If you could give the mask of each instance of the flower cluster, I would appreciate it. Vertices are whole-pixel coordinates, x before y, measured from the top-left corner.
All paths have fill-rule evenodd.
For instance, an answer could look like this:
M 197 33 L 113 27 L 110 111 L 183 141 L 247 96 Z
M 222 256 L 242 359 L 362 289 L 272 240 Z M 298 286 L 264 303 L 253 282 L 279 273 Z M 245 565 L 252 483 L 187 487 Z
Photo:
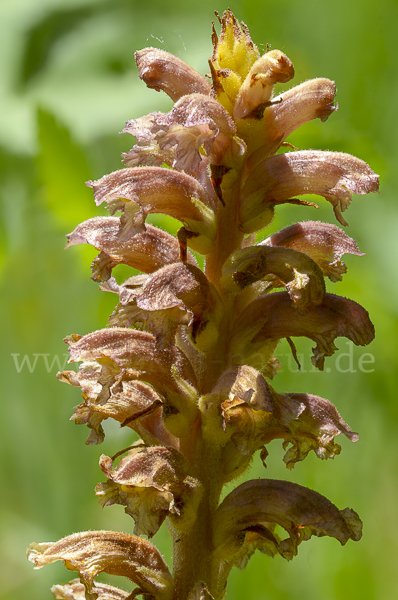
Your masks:
M 100 466 L 106 479 L 95 488 L 101 505 L 122 504 L 135 523 L 133 535 L 108 531 L 91 531 L 74 534 L 54 543 L 32 543 L 27 554 L 37 568 L 61 559 L 68 569 L 79 572 L 79 579 L 52 588 L 56 599 L 110 600 L 143 597 L 158 600 L 222 600 L 232 566 L 244 566 L 256 549 L 271 556 L 295 557 L 299 544 L 314 535 L 335 537 L 341 544 L 361 538 L 361 520 L 351 508 L 340 510 L 324 497 L 295 483 L 269 479 L 246 481 L 220 500 L 223 486 L 244 473 L 257 450 L 265 463 L 269 441 L 282 439 L 288 469 L 313 451 L 321 459 L 332 458 L 341 451 L 334 438 L 341 433 L 354 442 L 359 439 L 328 400 L 306 393 L 279 394 L 269 383 L 281 366 L 274 356 L 279 340 L 286 338 L 297 359 L 293 338 L 304 336 L 314 341 L 312 364 L 322 371 L 325 359 L 336 351 L 335 338 L 343 336 L 360 346 L 371 342 L 375 332 L 367 312 L 354 301 L 325 292 L 325 277 L 338 282 L 347 269 L 341 257 L 347 253 L 361 255 L 354 241 L 335 225 L 304 220 L 256 244 L 254 234 L 271 223 L 276 205 L 284 203 L 314 205 L 301 197 L 313 193 L 328 200 L 340 225 L 353 195 L 378 191 L 378 177 L 366 163 L 348 154 L 296 149 L 285 141 L 289 134 L 313 118 L 327 119 L 335 109 L 335 84 L 326 78 L 307 81 L 275 97 L 274 84 L 288 82 L 295 73 L 289 57 L 275 49 L 261 56 L 247 30 L 228 9 L 220 18 L 221 32 L 218 38 L 213 24 L 213 52 L 207 79 L 170 53 L 150 47 L 135 53 L 140 78 L 151 88 L 167 93 L 174 103 L 169 113 L 156 112 L 128 122 L 124 131 L 136 137 L 136 145 L 122 157 L 125 167 L 90 183 L 97 206 L 104 203 L 112 216 L 90 218 L 68 235 L 68 246 L 87 242 L 100 251 L 92 265 L 93 277 L 102 289 L 119 296 L 108 327 L 83 336 L 68 336 L 70 361 L 82 361 L 79 370 L 59 373 L 60 380 L 81 388 L 83 399 L 71 418 L 89 428 L 88 444 L 98 444 L 104 439 L 103 421 L 110 418 L 135 431 L 141 439 L 112 457 L 101 455 Z M 166 518 L 173 540 L 173 575 L 150 539 L 155 534 Z M 145 221 L 150 213 L 167 214 L 183 223 L 176 238 Z M 138 587 L 128 592 L 94 581 L 100 571 L 127 577 Z M 119 284 L 111 272 L 120 263 L 141 271 Z M 198 254 L 204 256 L 204 271 L 197 264 Z

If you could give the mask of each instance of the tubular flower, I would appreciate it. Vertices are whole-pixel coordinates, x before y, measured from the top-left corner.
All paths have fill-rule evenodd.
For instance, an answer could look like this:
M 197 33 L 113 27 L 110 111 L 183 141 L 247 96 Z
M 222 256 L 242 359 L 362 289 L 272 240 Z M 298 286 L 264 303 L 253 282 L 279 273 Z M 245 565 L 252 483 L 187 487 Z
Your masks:
M 110 418 L 133 430 L 130 447 L 111 456 L 101 455 L 100 467 L 106 478 L 95 490 L 102 507 L 120 503 L 134 522 L 133 535 L 104 531 L 77 533 L 54 543 L 31 544 L 27 555 L 37 568 L 61 559 L 69 570 L 78 571 L 80 579 L 52 588 L 55 598 L 78 600 L 144 598 L 155 600 L 223 600 L 231 567 L 244 567 L 255 550 L 292 560 L 300 544 L 314 535 L 335 537 L 341 544 L 361 538 L 361 520 L 351 508 L 341 510 L 317 492 L 289 482 L 269 479 L 245 481 L 219 502 L 224 485 L 244 473 L 257 451 L 265 465 L 268 442 L 281 439 L 289 470 L 312 451 L 321 459 L 333 458 L 342 450 L 334 439 L 341 433 L 353 442 L 359 440 L 330 401 L 315 395 L 291 392 L 282 394 L 269 384 L 281 366 L 274 355 L 280 339 L 286 338 L 297 361 L 293 337 L 306 337 L 314 342 L 312 362 L 319 370 L 336 350 L 335 339 L 345 337 L 357 345 L 370 344 L 375 332 L 367 311 L 354 301 L 326 292 L 325 277 L 339 282 L 348 269 L 342 260 L 344 254 L 362 255 L 355 242 L 336 225 L 311 221 L 298 222 L 256 244 L 254 234 L 269 224 L 279 203 L 314 205 L 305 195 L 316 194 L 329 202 L 340 225 L 347 225 L 342 215 L 354 196 L 378 191 L 378 177 L 363 160 L 341 153 L 295 149 L 285 141 L 290 133 L 313 118 L 325 121 L 337 108 L 334 82 L 319 78 L 302 83 L 275 97 L 273 85 L 290 81 L 295 74 L 291 60 L 277 49 L 260 55 L 245 26 L 228 10 L 219 18 L 221 31 L 218 36 L 214 26 L 208 79 L 169 53 L 149 47 L 135 54 L 140 78 L 151 88 L 167 93 L 175 104 L 168 113 L 157 112 L 128 121 L 124 131 L 137 139 L 131 150 L 123 154 L 124 168 L 89 182 L 97 205 L 105 204 L 111 216 L 91 217 L 68 235 L 68 247 L 85 242 L 100 251 L 92 265 L 93 278 L 102 290 L 117 294 L 118 301 L 106 329 L 67 337 L 71 362 L 81 362 L 79 369 L 58 373 L 58 379 L 82 390 L 83 402 L 75 408 L 72 420 L 89 428 L 88 444 L 100 444 L 104 438 L 103 422 Z M 166 519 L 173 539 L 173 576 L 155 547 L 141 536 L 153 537 Z M 181 222 L 177 238 L 146 222 L 151 213 L 167 214 Z M 138 587 L 128 592 L 94 581 L 102 571 L 126 577 Z M 120 263 L 140 272 L 119 283 L 111 273 Z

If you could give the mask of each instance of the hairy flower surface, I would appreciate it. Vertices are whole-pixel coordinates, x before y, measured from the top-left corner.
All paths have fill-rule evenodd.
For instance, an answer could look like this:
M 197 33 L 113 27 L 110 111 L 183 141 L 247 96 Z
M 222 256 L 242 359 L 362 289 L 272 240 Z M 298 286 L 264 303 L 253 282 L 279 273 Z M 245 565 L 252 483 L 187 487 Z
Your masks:
M 116 294 L 119 300 L 106 328 L 82 336 L 74 334 L 67 338 L 71 362 L 81 362 L 79 370 L 58 373 L 59 379 L 81 389 L 83 397 L 71 419 L 89 427 L 88 444 L 100 444 L 104 438 L 103 422 L 110 418 L 135 431 L 141 439 L 111 458 L 102 454 L 99 465 L 107 480 L 98 484 L 95 491 L 102 506 L 121 504 L 134 521 L 133 535 L 105 531 L 77 533 L 55 543 L 31 544 L 28 556 L 37 568 L 60 559 L 81 578 L 52 588 L 56 599 L 128 599 L 141 594 L 150 600 L 223 600 L 231 567 L 244 567 L 255 550 L 290 560 L 297 554 L 299 544 L 313 536 L 332 536 L 342 544 L 361 537 L 362 522 L 351 508 L 341 510 L 317 492 L 289 482 L 270 479 L 247 481 L 234 489 L 221 501 L 222 487 L 244 473 L 257 450 L 264 465 L 270 440 L 282 439 L 285 466 L 292 468 L 312 451 L 321 459 L 333 458 L 342 450 L 334 439 L 341 433 L 353 442 L 359 440 L 329 400 L 307 393 L 280 393 L 269 382 L 281 367 L 274 355 L 280 339 L 286 338 L 297 361 L 293 337 L 306 337 L 314 342 L 312 362 L 319 370 L 336 350 L 335 339 L 345 337 L 357 345 L 370 344 L 375 332 L 367 311 L 352 300 L 326 292 L 325 277 L 339 282 L 348 269 L 342 260 L 344 254 L 362 255 L 354 241 L 336 225 L 312 221 L 299 222 L 255 244 L 255 234 L 271 222 L 276 208 L 283 203 L 314 206 L 308 194 L 321 196 L 331 204 L 337 221 L 346 226 L 343 214 L 354 196 L 378 191 L 378 177 L 364 161 L 344 153 L 295 149 L 285 141 L 289 134 L 313 118 L 325 121 L 336 110 L 334 82 L 323 78 L 306 81 L 275 97 L 273 85 L 290 81 L 295 74 L 291 60 L 277 49 L 260 55 L 247 30 L 228 9 L 219 19 L 222 31 L 218 37 L 213 24 L 210 74 L 205 78 L 172 54 L 150 47 L 135 53 L 139 76 L 150 88 L 167 93 L 175 105 L 168 113 L 157 112 L 128 121 L 124 130 L 137 140 L 130 151 L 122 154 L 125 167 L 89 183 L 97 205 L 105 204 L 111 216 L 88 219 L 68 235 L 68 246 L 87 242 L 99 251 L 91 269 L 102 290 Z M 140 536 L 152 537 L 166 519 L 173 539 L 173 578 L 155 546 Z M 182 222 L 176 238 L 146 222 L 151 213 L 166 214 Z M 129 593 L 93 580 L 100 571 L 127 577 L 138 586 Z M 141 272 L 119 283 L 111 273 L 121 263 Z

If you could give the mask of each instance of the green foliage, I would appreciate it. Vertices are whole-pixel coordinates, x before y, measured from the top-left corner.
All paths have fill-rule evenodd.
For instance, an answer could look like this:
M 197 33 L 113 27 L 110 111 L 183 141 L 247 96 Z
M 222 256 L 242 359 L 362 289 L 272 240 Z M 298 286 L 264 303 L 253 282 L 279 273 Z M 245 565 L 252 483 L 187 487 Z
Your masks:
M 215 7 L 222 12 L 228 5 L 206 0 L 195 6 L 183 3 L 76 0 L 3 0 L 0 6 L 0 66 L 2 73 L 0 124 L 0 173 L 1 183 L 0 268 L 3 308 L 1 372 L 3 395 L 0 446 L 2 465 L 0 568 L 0 600 L 52 598 L 50 591 L 43 593 L 54 581 L 67 581 L 62 566 L 35 573 L 25 559 L 25 547 L 34 539 L 55 540 L 80 529 L 126 529 L 123 508 L 102 512 L 94 497 L 93 486 L 103 478 L 97 465 L 98 449 L 83 446 L 86 433 L 67 421 L 79 399 L 77 391 L 57 383 L 55 372 L 64 365 L 66 349 L 61 339 L 72 332 L 83 334 L 102 326 L 116 301 L 111 294 L 100 293 L 89 279 L 93 251 L 74 248 L 64 254 L 64 236 L 82 220 L 99 214 L 84 183 L 122 165 L 111 163 L 119 152 L 132 146 L 132 139 L 116 137 L 126 120 L 154 110 L 169 110 L 169 103 L 137 81 L 132 52 L 147 45 L 158 46 L 176 54 L 205 74 L 210 50 L 210 22 Z M 342 456 L 322 464 L 313 457 L 298 465 L 289 478 L 319 491 L 340 506 L 343 502 L 357 510 L 364 522 L 364 540 L 343 550 L 330 540 L 312 541 L 292 563 L 256 554 L 244 572 L 234 570 L 228 589 L 228 600 L 316 600 L 393 600 L 396 596 L 395 558 L 397 551 L 396 501 L 398 486 L 396 463 L 398 414 L 396 399 L 398 346 L 397 281 L 394 264 L 398 252 L 396 195 L 398 175 L 393 158 L 396 128 L 395 97 L 396 64 L 394 42 L 398 8 L 393 0 L 342 2 L 322 5 L 314 0 L 270 2 L 236 0 L 229 4 L 237 17 L 248 23 L 254 42 L 282 48 L 299 69 L 292 84 L 320 75 L 336 80 L 340 109 L 326 124 L 310 123 L 289 141 L 300 147 L 346 151 L 366 160 L 381 177 L 381 196 L 356 197 L 346 214 L 351 235 L 366 255 L 347 257 L 348 273 L 334 291 L 352 298 L 367 308 L 376 327 L 376 341 L 364 351 L 376 359 L 362 370 L 359 365 L 364 349 L 351 350 L 343 339 L 336 341 L 342 355 L 338 364 L 331 358 L 325 373 L 309 372 L 310 342 L 305 342 L 297 348 L 304 358 L 301 374 L 287 357 L 288 346 L 279 346 L 284 369 L 273 382 L 279 392 L 311 392 L 329 399 L 362 439 L 354 446 L 342 440 Z M 312 208 L 282 206 L 272 226 L 274 232 L 298 220 L 331 220 L 330 207 Z M 276 441 L 266 477 L 288 478 Z M 113 455 L 116 438 L 109 426 L 102 452 Z M 168 558 L 170 550 L 162 532 L 154 541 Z M 254 463 L 251 479 L 264 468 L 259 461 Z M 121 434 L 117 430 L 117 450 Z
M 65 224 L 69 227 L 74 227 L 76 219 L 83 220 L 91 217 L 91 196 L 90 191 L 84 188 L 83 183 L 91 178 L 86 156 L 82 149 L 74 144 L 68 131 L 65 127 L 61 126 L 54 116 L 42 110 L 38 110 L 38 138 L 40 149 L 37 159 L 38 174 L 42 185 L 42 191 L 48 211 L 56 217 L 60 224 Z

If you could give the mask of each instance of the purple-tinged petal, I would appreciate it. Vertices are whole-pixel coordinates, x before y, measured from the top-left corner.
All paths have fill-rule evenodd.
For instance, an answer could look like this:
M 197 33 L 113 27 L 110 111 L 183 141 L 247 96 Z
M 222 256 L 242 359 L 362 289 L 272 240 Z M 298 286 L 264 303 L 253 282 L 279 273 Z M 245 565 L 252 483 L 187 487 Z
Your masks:
M 68 536 L 56 542 L 31 544 L 28 549 L 28 559 L 34 564 L 37 569 L 60 560 L 64 561 L 66 568 L 79 573 L 88 594 L 92 592 L 94 584 L 94 579 L 100 572 L 126 577 L 139 586 L 141 591 L 151 594 L 158 600 L 171 600 L 173 592 L 173 580 L 167 566 L 162 557 L 154 545 L 142 538 L 122 533 L 110 531 L 87 531 Z
M 249 175 L 242 192 L 242 200 L 240 212 L 241 228 L 246 232 L 256 231 L 269 223 L 273 215 L 273 209 L 276 204 L 288 202 L 300 203 L 294 196 L 306 194 L 314 194 L 321 195 L 332 204 L 337 220 L 343 225 L 347 225 L 341 213 L 347 209 L 354 193 L 362 195 L 371 192 L 378 192 L 379 178 L 365 162 L 348 154 L 312 150 L 310 151 L 299 151 L 272 156 L 257 165 Z
M 170 515 L 176 526 L 185 522 L 185 527 L 195 511 L 202 494 L 201 487 L 198 481 L 190 475 L 190 470 L 182 454 L 173 448 L 159 447 L 144 447 L 142 445 L 133 447 L 120 461 L 117 467 L 113 467 L 113 460 L 103 454 L 100 459 L 100 467 L 109 480 L 96 486 L 96 494 L 102 506 L 121 504 L 125 506 L 125 512 L 134 518 L 135 524 L 134 534 L 152 536 L 156 533 L 166 517 Z
M 149 47 L 135 53 L 135 58 L 139 73 L 139 77 L 146 83 L 147 87 L 160 91 L 164 91 L 174 102 L 186 94 L 198 93 L 209 95 L 211 87 L 205 78 L 180 59 L 173 55 L 165 51 L 155 48 Z
M 68 239 L 67 248 L 76 244 L 85 243 L 93 245 L 96 249 L 102 251 L 92 264 L 93 279 L 97 281 L 107 281 L 111 275 L 113 267 L 119 264 L 125 264 L 146 273 L 151 273 L 168 264 L 177 262 L 180 257 L 180 250 L 178 240 L 173 236 L 154 226 L 147 224 L 144 230 L 123 241 L 123 226 L 119 217 L 95 217 L 78 225 L 74 231 L 66 236 Z M 194 258 L 189 251 L 186 260 L 191 264 L 197 264 Z
M 201 94 L 191 94 L 181 98 L 174 106 L 170 113 L 164 114 L 159 112 L 128 122 L 122 133 L 129 133 L 135 136 L 138 142 L 131 151 L 123 155 L 123 161 L 126 166 L 135 166 L 147 164 L 160 165 L 164 162 L 177 169 L 190 173 L 196 173 L 205 154 L 213 164 L 224 164 L 242 153 L 244 145 L 241 140 L 235 139 L 236 129 L 234 121 L 220 103 L 214 99 Z
M 247 166 L 249 170 L 253 169 L 258 163 L 274 153 L 286 138 L 294 131 L 304 124 L 319 117 L 323 122 L 327 120 L 331 113 L 338 109 L 338 105 L 334 105 L 334 101 L 336 90 L 334 82 L 324 78 L 319 78 L 304 82 L 297 86 L 272 99 L 270 105 L 265 108 L 262 116 L 261 129 L 257 126 L 255 130 L 256 134 L 252 137 L 249 130 L 251 154 L 247 160 Z
M 284 528 L 290 537 L 279 543 L 275 537 L 275 551 L 289 560 L 297 554 L 297 548 L 300 543 L 307 540 L 313 535 L 334 537 L 343 545 L 350 539 L 357 541 L 361 538 L 362 524 L 357 514 L 351 509 L 340 510 L 323 496 L 312 490 L 290 482 L 269 479 L 248 481 L 235 488 L 223 501 L 215 513 L 213 538 L 215 547 L 223 550 L 227 559 L 229 547 L 236 552 L 237 535 L 241 538 L 241 534 L 262 524 L 271 530 L 275 524 Z
M 132 369 L 133 371 L 145 373 L 148 383 L 152 383 L 161 387 L 162 385 L 174 387 L 170 370 L 172 364 L 176 367 L 181 376 L 191 383 L 195 383 L 195 376 L 190 365 L 184 355 L 175 346 L 165 349 L 159 349 L 154 336 L 147 332 L 116 327 L 95 331 L 82 337 L 77 336 L 69 341 L 70 362 L 79 361 L 89 361 L 96 360 L 105 363 L 111 361 L 120 369 Z
M 237 250 L 231 254 L 223 267 L 223 275 L 224 285 L 231 285 L 232 281 L 241 289 L 257 281 L 266 279 L 270 281 L 270 287 L 276 287 L 285 286 L 293 302 L 302 309 L 321 302 L 325 291 L 325 285 L 322 272 L 317 263 L 305 254 L 289 248 L 273 248 L 259 245 Z
M 342 275 L 347 272 L 347 267 L 340 259 L 345 254 L 351 254 L 361 256 L 365 254 L 360 252 L 355 241 L 346 234 L 343 230 L 332 224 L 314 221 L 308 221 L 294 224 L 274 234 L 259 244 L 259 245 L 284 247 L 293 249 L 308 255 L 319 265 L 325 275 L 329 277 L 333 282 L 342 280 Z
M 284 395 L 279 395 L 275 401 L 273 413 L 276 418 L 283 428 L 280 435 L 274 436 L 284 438 L 284 449 L 288 448 L 283 460 L 288 468 L 293 468 L 295 463 L 304 459 L 312 449 L 320 459 L 332 458 L 340 453 L 341 447 L 333 441 L 336 436 L 342 433 L 352 442 L 358 441 L 359 437 L 357 433 L 353 432 L 341 417 L 334 405 L 327 400 L 316 395 L 297 393 L 291 393 Z
M 322 371 L 325 356 L 331 356 L 337 349 L 333 342 L 338 337 L 345 336 L 357 345 L 367 345 L 374 339 L 374 328 L 369 318 L 367 311 L 354 301 L 331 294 L 325 294 L 322 303 L 307 311 L 299 311 L 291 302 L 289 295 L 285 292 L 280 292 L 267 295 L 251 302 L 236 319 L 236 324 L 231 345 L 231 352 L 233 356 L 241 356 L 244 363 L 248 353 L 252 357 L 261 350 L 263 343 L 267 348 L 279 339 L 301 336 L 307 337 L 317 343 L 312 359 L 313 364 Z
M 90 181 L 86 184 L 94 189 L 94 195 L 96 204 L 106 203 L 108 209 L 112 214 L 117 211 L 123 211 L 122 221 L 124 225 L 123 235 L 122 239 L 126 239 L 132 235 L 143 229 L 145 219 L 148 213 L 164 213 L 180 220 L 192 235 L 188 240 L 189 244 L 200 252 L 206 253 L 210 251 L 216 232 L 216 218 L 212 208 L 212 202 L 208 195 L 198 181 L 189 175 L 165 168 L 155 167 L 121 169 L 105 176 L 94 182 Z

